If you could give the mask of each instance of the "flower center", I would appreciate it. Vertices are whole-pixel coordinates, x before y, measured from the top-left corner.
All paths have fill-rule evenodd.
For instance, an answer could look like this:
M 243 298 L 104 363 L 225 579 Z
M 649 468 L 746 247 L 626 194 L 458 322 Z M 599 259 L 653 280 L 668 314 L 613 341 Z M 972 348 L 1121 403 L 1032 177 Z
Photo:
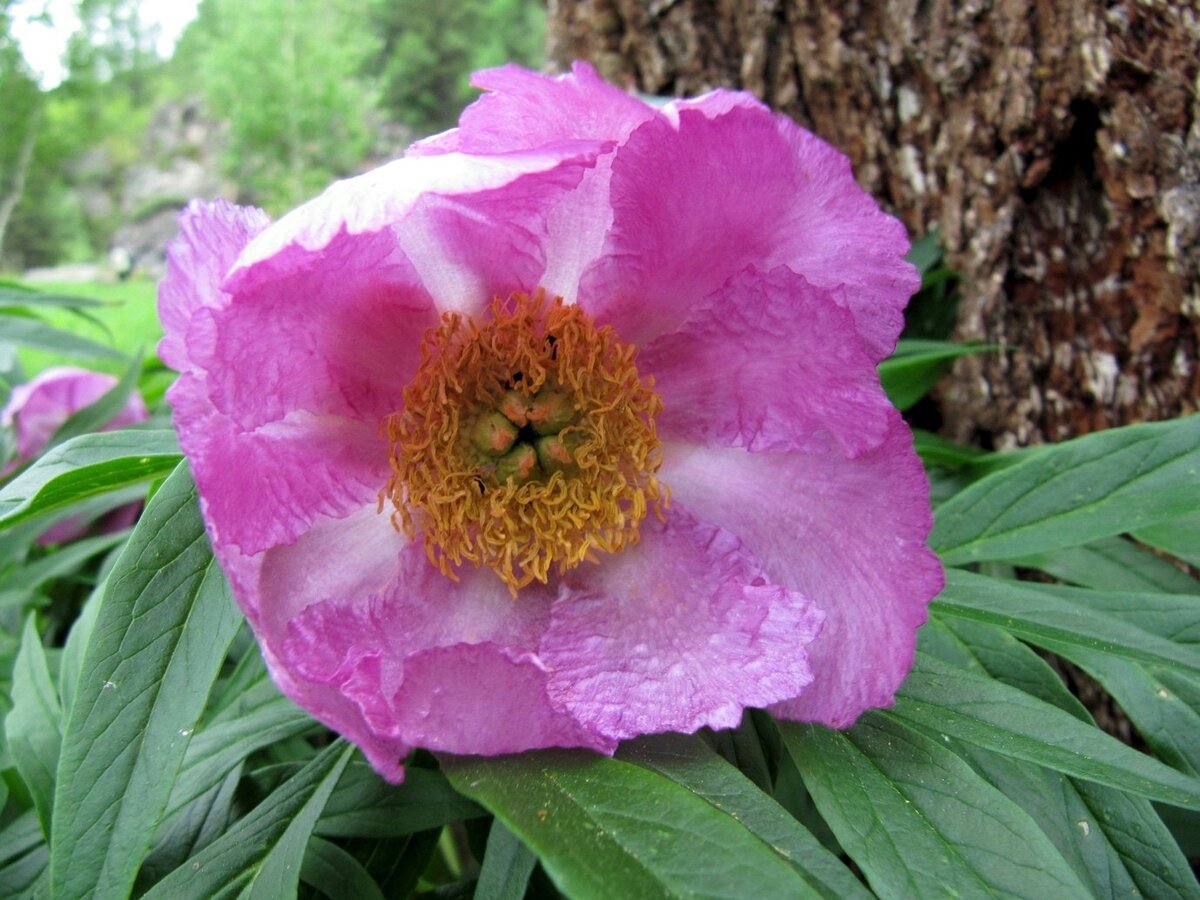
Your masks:
M 662 401 L 636 370 L 634 346 L 619 342 L 611 326 L 598 327 L 585 312 L 557 297 L 548 303 L 540 288 L 533 296 L 515 293 L 506 300 L 494 299 L 485 322 L 448 312 L 425 336 L 418 371 L 404 392 L 404 409 L 388 417 L 386 424 L 393 474 L 380 496 L 394 504 L 393 523 L 412 539 L 421 533 L 429 560 L 448 576 L 455 579 L 453 567 L 466 563 L 493 568 L 513 593 L 535 580 L 547 583 L 552 565 L 561 573 L 595 557 L 595 551 L 614 553 L 637 541 L 640 523 L 652 507 L 660 517 L 669 495 L 654 475 L 662 463 L 654 423 Z

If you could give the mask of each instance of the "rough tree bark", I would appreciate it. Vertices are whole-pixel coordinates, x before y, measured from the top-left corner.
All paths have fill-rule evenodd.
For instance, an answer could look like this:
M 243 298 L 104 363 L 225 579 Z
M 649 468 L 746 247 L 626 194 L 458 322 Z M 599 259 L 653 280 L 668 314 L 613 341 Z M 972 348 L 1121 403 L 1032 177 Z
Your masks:
M 589 59 L 610 79 L 656 94 L 692 94 L 719 86 L 747 89 L 843 149 L 852 158 L 859 181 L 918 234 L 940 228 L 951 264 L 964 275 L 957 337 L 1001 344 L 1007 352 L 961 361 L 939 395 L 947 434 L 1001 448 L 1060 439 L 1096 429 L 1195 411 L 1200 393 L 1200 80 L 1200 2 L 1196 0 L 847 0 L 838 4 L 789 0 L 549 0 L 549 58 L 559 68 L 575 58 Z

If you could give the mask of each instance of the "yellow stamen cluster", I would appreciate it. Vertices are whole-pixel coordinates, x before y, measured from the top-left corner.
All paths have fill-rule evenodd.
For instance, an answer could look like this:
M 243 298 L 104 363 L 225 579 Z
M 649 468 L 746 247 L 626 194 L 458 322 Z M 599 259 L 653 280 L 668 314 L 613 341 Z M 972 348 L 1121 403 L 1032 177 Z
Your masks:
M 621 343 L 611 327 L 598 327 L 582 310 L 539 292 L 494 299 L 483 322 L 451 312 L 426 334 L 417 374 L 404 391 L 404 408 L 385 421 L 393 474 L 380 496 L 394 504 L 393 523 L 412 539 L 421 534 L 430 561 L 449 577 L 464 563 L 493 568 L 513 593 L 535 580 L 546 583 L 554 566 L 561 573 L 595 557 L 596 551 L 614 553 L 637 541 L 640 522 L 652 508 L 659 516 L 669 497 L 654 475 L 662 462 L 654 422 L 662 401 L 636 369 L 633 346 Z

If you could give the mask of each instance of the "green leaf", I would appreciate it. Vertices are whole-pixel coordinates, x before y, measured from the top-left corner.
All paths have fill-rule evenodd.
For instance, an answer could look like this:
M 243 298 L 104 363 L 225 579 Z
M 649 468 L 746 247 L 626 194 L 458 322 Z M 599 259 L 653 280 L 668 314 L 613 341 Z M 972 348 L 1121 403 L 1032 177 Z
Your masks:
M 255 900 L 273 900 L 296 895 L 305 852 L 323 808 L 355 750 L 353 746 L 340 741 L 328 749 L 336 754 L 332 766 L 319 785 L 312 792 L 302 807 L 290 817 L 286 828 L 259 863 L 249 885 L 241 893 Z M 313 760 L 314 765 L 321 762 L 320 756 Z M 300 778 L 304 773 L 303 769 L 295 778 Z M 281 791 L 289 786 L 285 782 Z M 213 858 L 220 859 L 215 853 Z
M 165 807 L 190 738 L 240 620 L 223 576 L 211 556 L 190 475 L 182 465 L 170 476 L 151 501 L 109 579 L 85 655 L 75 699 L 64 737 L 55 805 L 73 814 L 54 818 L 50 884 L 57 895 L 76 896 L 93 891 L 100 896 L 123 896 L 129 891 Z
M 990 676 L 1047 703 L 1054 705 L 1090 725 L 1094 724 L 1090 715 L 1080 702 L 1064 687 L 1060 678 L 1043 658 L 1003 629 L 977 622 L 933 615 L 918 633 L 918 650 L 956 666 Z
M 850 871 L 812 835 L 769 796 L 765 794 L 738 770 L 715 753 L 699 737 L 667 734 L 644 737 L 621 745 L 620 757 L 664 776 L 688 789 L 740 823 L 760 840 L 764 846 L 784 859 L 808 885 L 811 893 L 837 900 L 870 896 Z
M 1163 667 L 1147 666 L 1068 646 L 1062 646 L 1054 650 L 1082 668 L 1098 681 L 1121 707 L 1154 753 L 1168 764 L 1193 776 L 1200 775 L 1200 679 Z
M 896 721 L 871 712 L 854 727 L 842 733 L 815 725 L 780 723 L 781 732 L 820 811 L 845 850 L 866 875 L 873 890 L 881 897 L 979 897 L 1012 896 L 1061 898 L 1090 896 L 1078 877 L 1030 817 L 947 748 Z
M 1038 569 L 1061 580 L 1082 586 L 1112 591 L 1133 591 L 1200 593 L 1200 582 L 1169 562 L 1128 540 L 1118 537 L 1109 537 L 1083 546 L 1061 549 L 1011 560 L 1014 565 Z
M 959 570 L 946 572 L 946 587 L 931 606 L 939 615 L 960 617 L 997 625 L 1033 643 L 1043 646 L 1050 642 L 1099 651 L 1135 661 L 1177 666 L 1200 675 L 1200 650 L 1160 636 L 1135 624 L 1153 614 L 1173 616 L 1195 610 L 1199 605 L 1183 595 L 1149 595 L 1126 621 L 1107 614 L 1102 605 L 1105 601 L 1128 604 L 1127 595 L 1106 596 L 1101 592 L 990 578 Z
M 0 579 L 0 590 L 17 590 L 32 591 L 46 583 L 73 573 L 84 563 L 99 554 L 107 551 L 124 541 L 130 533 L 125 530 L 117 533 L 100 535 L 71 542 L 34 562 L 13 570 Z
M 177 776 L 166 808 L 168 816 L 173 815 L 220 782 L 253 752 L 313 729 L 315 724 L 311 717 L 282 696 L 270 685 L 271 691 L 266 693 L 266 700 L 244 715 L 207 726 L 196 733 L 188 746 L 183 765 Z
M 953 749 L 1010 799 L 1027 811 L 1096 897 L 1200 897 L 1200 889 L 1190 871 L 1186 860 L 1149 802 L 1103 786 L 1076 781 L 1055 772 L 954 741 Z
M 13 707 L 4 722 L 8 746 L 19 773 L 34 802 L 44 835 L 50 834 L 56 767 L 62 735 L 62 713 L 58 696 L 52 681 L 43 647 L 32 615 L 27 618 L 12 677 L 12 695 Z
M 957 565 L 986 560 L 1014 558 L 1087 543 L 1116 534 L 1133 531 L 1193 512 L 1200 503 L 1200 415 L 1172 421 L 1108 430 L 1046 448 L 967 487 L 939 508 L 930 543 L 948 565 Z
M 453 790 L 441 772 L 413 767 L 407 769 L 404 782 L 399 785 L 388 785 L 366 762 L 356 761 L 349 765 L 331 797 L 317 826 L 316 833 L 327 836 L 376 838 L 397 837 L 484 815 L 483 809 Z
M 79 615 L 71 626 L 59 663 L 59 679 L 60 693 L 64 714 L 64 720 L 70 716 L 83 662 L 83 655 L 89 642 L 99 612 L 104 584 L 103 580 L 92 592 L 83 605 Z
M 219 783 L 173 815 L 164 819 L 155 836 L 152 850 L 142 863 L 133 895 L 139 896 L 155 882 L 160 880 L 222 835 L 235 817 L 235 794 L 241 780 L 243 766 L 239 764 Z
M 106 345 L 77 335 L 71 332 L 50 325 L 40 319 L 0 313 L 0 340 L 28 347 L 36 348 L 75 357 L 100 358 L 127 360 L 125 355 Z
M 678 784 L 640 767 L 580 751 L 536 751 L 521 755 L 487 758 L 441 756 L 442 764 L 454 787 L 489 809 L 541 859 L 543 867 L 561 891 L 574 898 L 723 896 L 801 897 L 814 893 L 783 858 L 729 816 Z
M 1183 855 L 1149 801 L 1115 789 L 1070 778 L 1044 768 L 956 741 L 953 745 L 956 752 L 1029 813 L 1098 896 L 1131 896 L 1130 883 L 1145 896 L 1196 897 L 1197 884 Z M 1090 725 L 1092 719 L 1054 671 L 1030 649 L 999 628 L 961 620 L 941 624 L 934 618 L 921 632 L 922 646 L 947 650 L 945 641 L 928 641 L 929 632 L 947 635 L 959 650 L 954 663 L 980 668 L 1074 715 Z
M 1200 567 L 1200 513 L 1192 512 L 1191 514 L 1137 530 L 1134 535 L 1138 540 L 1165 551 L 1195 567 Z
M 35 898 L 39 900 L 46 896 L 47 867 L 49 854 L 46 845 L 42 844 L 0 869 L 0 897 L 25 898 Z
M 43 306 L 48 307 L 77 309 L 101 307 L 106 305 L 103 301 L 91 298 L 59 294 L 45 293 L 29 288 L 17 286 L 0 285 L 0 308 L 6 309 Z
M 919 654 L 918 665 L 905 681 L 894 708 L 878 715 L 899 720 L 1015 758 L 1042 765 L 1071 776 L 1111 786 L 1148 799 L 1192 809 L 1200 808 L 1200 780 L 1182 774 L 1130 748 L 1065 711 L 1000 682 Z
M 130 430 L 84 435 L 72 439 L 49 451 L 0 489 L 0 528 L 6 528 L 31 517 L 50 512 L 123 487 L 156 479 L 170 473 L 181 459 L 175 434 L 170 430 Z
M 902 410 L 908 409 L 929 391 L 948 369 L 951 361 L 961 356 L 996 349 L 989 345 L 970 343 L 955 343 L 936 341 L 905 341 L 901 340 L 893 355 L 879 363 L 878 369 L 882 384 L 889 398 L 896 407 Z
M 477 884 L 472 900 L 520 900 L 524 898 L 530 877 L 537 862 L 537 857 L 510 831 L 498 820 L 494 820 L 490 830 Z
M 913 429 L 914 448 L 923 461 L 928 465 L 935 465 L 956 468 L 970 465 L 986 453 L 977 448 L 959 444 L 922 429 Z
M 40 845 L 44 845 L 46 840 L 36 810 L 30 809 L 15 818 L 0 831 L 0 866 L 10 863 Z M 1 892 L 0 896 L 7 896 Z
M 353 752 L 353 747 L 340 740 L 328 747 L 274 791 L 253 810 L 227 830 L 224 835 L 158 883 L 144 895 L 145 900 L 213 900 L 233 896 L 272 899 L 295 896 L 305 848 L 326 801 L 336 785 Z
M 937 231 L 933 231 L 913 241 L 906 259 L 916 267 L 922 276 L 932 269 L 943 257 L 940 235 Z
M 347 897 L 356 900 L 384 900 L 384 896 L 378 884 L 354 857 L 337 845 L 316 836 L 309 841 L 300 872 L 300 880 L 316 888 L 328 897 L 335 898 Z M 479 900 L 481 895 L 476 893 L 474 900 Z

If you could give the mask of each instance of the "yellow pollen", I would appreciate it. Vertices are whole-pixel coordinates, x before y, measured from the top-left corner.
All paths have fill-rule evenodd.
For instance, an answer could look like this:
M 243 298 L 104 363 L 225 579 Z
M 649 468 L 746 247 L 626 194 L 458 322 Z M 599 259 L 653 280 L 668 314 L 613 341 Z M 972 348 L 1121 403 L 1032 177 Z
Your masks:
M 652 508 L 660 518 L 670 496 L 654 475 L 662 463 L 654 420 L 662 405 L 649 380 L 637 374 L 634 346 L 621 343 L 610 326 L 598 327 L 584 311 L 557 298 L 549 301 L 540 289 L 533 295 L 513 294 L 506 300 L 495 298 L 484 322 L 450 312 L 425 335 L 418 371 L 404 392 L 404 408 L 386 419 L 392 475 L 380 496 L 393 504 L 392 523 L 412 539 L 422 536 L 428 557 L 447 577 L 456 578 L 455 568 L 465 563 L 492 568 L 514 594 L 532 581 L 547 582 L 552 569 L 562 573 L 603 552 L 614 553 L 637 541 L 640 523 Z

